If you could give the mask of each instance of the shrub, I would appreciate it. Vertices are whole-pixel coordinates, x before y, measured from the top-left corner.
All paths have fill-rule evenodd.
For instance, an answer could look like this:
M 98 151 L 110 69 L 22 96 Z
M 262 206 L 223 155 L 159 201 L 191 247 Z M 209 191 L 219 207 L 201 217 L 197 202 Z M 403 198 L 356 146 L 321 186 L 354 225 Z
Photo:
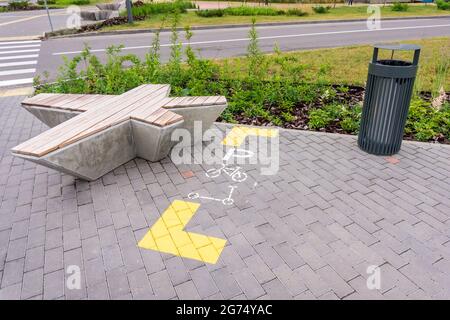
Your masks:
M 353 134 L 357 133 L 359 126 L 361 115 L 361 105 L 352 106 L 348 106 L 336 104 L 330 104 L 320 108 L 314 108 L 309 111 L 309 120 L 308 124 L 310 128 L 316 130 L 321 129 L 325 129 L 330 126 L 335 126 L 342 129 L 343 132 Z
M 313 6 L 312 8 L 315 13 L 320 14 L 324 14 L 329 12 L 331 8 L 331 6 L 323 6 L 319 5 L 321 6 Z
M 52 5 L 56 4 L 56 0 L 47 0 L 47 5 Z M 45 1 L 43 0 L 39 0 L 36 2 L 40 5 L 45 5 Z
M 196 14 L 201 17 L 222 17 L 225 13 L 223 9 L 209 9 L 205 10 L 200 10 L 196 11 Z
M 132 9 L 133 16 L 138 17 L 148 17 L 155 14 L 170 13 L 176 13 L 174 12 L 185 13 L 189 9 L 196 8 L 195 4 L 191 2 L 180 0 L 170 2 L 146 3 L 142 5 L 138 6 L 133 6 Z M 121 14 L 126 15 L 126 11 Z
M 22 10 L 28 8 L 30 4 L 28 0 L 24 0 L 22 1 L 11 1 L 8 3 L 8 7 L 12 10 Z
M 392 5 L 391 10 L 391 11 L 404 12 L 408 10 L 408 4 L 406 3 L 396 2 Z
M 286 13 L 282 10 L 275 9 L 270 7 L 256 7 L 242 6 L 240 7 L 229 7 L 225 9 L 224 10 L 225 14 L 235 16 L 256 16 L 260 15 L 267 16 L 271 16 L 282 15 Z
M 441 0 L 436 0 L 436 4 L 438 9 L 443 10 L 450 10 L 450 3 L 449 1 Z
M 297 16 L 304 16 L 308 15 L 308 13 L 297 8 L 291 8 L 293 9 L 288 9 L 285 13 L 286 15 Z

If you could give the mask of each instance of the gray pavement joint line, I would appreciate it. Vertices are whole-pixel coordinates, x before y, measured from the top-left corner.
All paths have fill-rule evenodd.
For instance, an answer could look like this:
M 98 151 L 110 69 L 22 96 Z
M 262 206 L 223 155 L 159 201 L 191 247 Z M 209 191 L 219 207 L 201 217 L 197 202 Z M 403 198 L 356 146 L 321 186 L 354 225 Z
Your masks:
M 360 33 L 367 32 L 376 32 L 387 31 L 406 30 L 428 28 L 446 27 L 450 27 L 450 24 L 443 24 L 439 25 L 419 26 L 400 27 L 386 28 L 374 30 L 363 29 L 355 30 L 334 31 L 313 33 L 302 34 L 298 34 L 282 35 L 274 36 L 258 37 L 258 40 L 264 40 L 285 38 L 289 38 L 311 36 L 331 35 L 336 34 Z M 182 45 L 191 45 L 208 44 L 230 42 L 234 42 L 249 41 L 251 38 L 236 38 L 234 39 L 226 39 L 206 41 L 183 42 Z M 125 47 L 121 50 L 127 50 L 144 49 L 152 47 L 147 45 L 145 46 L 139 46 Z M 83 51 L 72 51 L 70 52 L 60 52 L 52 53 L 52 55 L 60 55 L 77 54 Z M 102 52 L 106 51 L 106 49 L 92 49 L 91 52 Z M 172 44 L 161 44 L 160 47 L 167 47 L 172 46 Z

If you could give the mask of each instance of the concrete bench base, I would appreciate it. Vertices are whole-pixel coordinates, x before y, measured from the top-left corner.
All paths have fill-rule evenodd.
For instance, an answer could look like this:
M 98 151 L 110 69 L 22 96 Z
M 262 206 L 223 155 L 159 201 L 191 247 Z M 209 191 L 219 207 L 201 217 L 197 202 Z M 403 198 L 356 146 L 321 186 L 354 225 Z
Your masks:
M 139 157 L 152 162 L 160 160 L 167 156 L 175 143 L 170 138 L 173 130 L 182 126 L 184 122 L 179 122 L 163 128 L 134 120 L 129 120 L 106 130 L 65 147 L 52 152 L 42 157 L 38 157 L 23 155 L 18 155 L 25 159 L 80 178 L 88 181 L 92 181 L 97 179 L 121 165 L 137 157 Z

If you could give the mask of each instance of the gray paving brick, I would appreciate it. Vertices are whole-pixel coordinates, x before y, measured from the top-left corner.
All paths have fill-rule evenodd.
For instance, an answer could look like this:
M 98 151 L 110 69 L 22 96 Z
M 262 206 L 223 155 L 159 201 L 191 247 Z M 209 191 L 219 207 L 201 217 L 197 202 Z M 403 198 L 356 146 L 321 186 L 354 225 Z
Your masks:
M 288 265 L 291 269 L 295 269 L 305 264 L 304 260 L 285 242 L 280 244 L 276 246 L 274 246 L 275 251 L 277 252 Z
M 87 291 L 88 299 L 93 300 L 109 300 L 110 298 L 108 290 L 108 286 L 106 281 L 104 281 L 92 286 L 88 286 Z
M 6 258 L 6 261 L 10 261 L 25 257 L 26 248 L 27 242 L 27 238 L 21 238 L 19 239 L 13 240 L 9 242 L 9 245 Z
M 44 272 L 45 274 L 58 270 L 62 269 L 64 266 L 64 262 L 63 249 L 62 247 L 59 247 L 45 251 L 44 264 Z
M 121 248 L 121 252 L 124 265 L 128 273 L 129 272 L 134 271 L 138 269 L 144 268 L 144 264 L 141 257 L 138 247 L 134 243 L 133 245 L 123 246 Z
M 265 294 L 264 290 L 250 271 L 250 270 L 246 268 L 238 272 L 232 273 L 241 288 L 248 299 L 255 299 Z
M 35 270 L 24 273 L 23 279 L 23 283 L 21 297 L 22 299 L 26 299 L 39 295 L 43 293 L 43 268 L 40 268 Z
M 156 299 L 170 299 L 176 296 L 176 293 L 174 289 L 173 285 L 170 280 L 169 276 L 166 270 L 161 270 L 163 271 L 156 272 L 149 275 L 149 280 L 155 294 Z
M 25 258 L 25 264 L 24 271 L 26 272 L 31 271 L 44 266 L 44 246 L 39 246 L 41 247 L 37 247 L 27 250 Z
M 69 231 L 64 232 L 63 235 L 63 241 L 64 251 L 66 251 L 81 247 L 81 242 L 80 229 L 76 228 Z
M 12 261 L 6 262 L 4 267 L 1 285 L 0 288 L 2 288 L 10 286 L 14 284 L 22 282 L 23 275 L 24 269 L 24 260 L 23 258 L 21 259 L 14 260 Z
M 228 299 L 232 298 L 243 293 L 241 288 L 239 286 L 232 274 L 228 271 L 227 266 L 219 269 L 212 272 L 211 274 L 214 280 L 214 281 L 223 297 L 223 298 Z
M 273 269 L 273 271 L 282 284 L 285 286 L 289 293 L 293 296 L 297 296 L 307 290 L 307 288 L 304 283 L 303 279 L 300 277 L 298 272 L 293 272 L 285 263 Z
M 64 270 L 60 270 L 50 273 L 44 274 L 43 297 L 46 300 L 51 300 L 59 298 L 64 296 L 65 281 L 64 276 Z
M 99 236 L 95 236 L 90 238 L 82 240 L 82 245 L 81 243 L 83 254 L 83 256 L 86 261 L 93 259 L 94 259 L 101 256 L 101 252 L 100 241 L 98 237 Z
M 0 300 L 20 300 L 22 284 L 20 283 L 18 283 L 16 284 L 1 288 L 0 291 Z
M 125 268 L 120 267 L 112 270 L 106 271 L 106 275 L 109 291 L 112 299 L 118 298 L 129 293 L 130 293 L 130 289 L 128 280 Z
M 99 256 L 98 258 L 92 259 L 85 262 L 85 269 L 86 283 L 88 287 L 90 287 L 102 282 L 106 280 L 105 268 L 103 264 L 103 260 Z
M 102 248 L 102 253 L 105 269 L 107 271 L 109 271 L 124 265 L 122 257 L 120 248 L 118 244 L 115 244 Z
M 318 275 L 326 282 L 326 284 L 330 286 L 334 293 L 341 299 L 349 295 L 354 292 L 354 289 L 349 286 L 330 266 L 325 266 L 316 271 Z
M 198 268 L 190 271 L 191 278 L 195 285 L 200 296 L 200 297 L 204 298 L 209 296 L 218 292 L 218 289 L 209 272 L 206 267 L 200 267 Z
M 175 286 L 175 290 L 179 299 L 182 300 L 200 300 L 201 298 L 197 291 L 197 290 L 194 284 L 191 280 L 182 283 Z
M 275 278 L 275 276 L 271 270 L 269 268 L 262 260 L 258 255 L 253 255 L 244 259 L 244 261 L 251 272 L 258 281 L 261 284 L 269 281 Z
M 143 267 L 142 269 L 136 270 L 128 274 L 128 278 L 131 291 L 132 295 L 134 299 L 141 299 L 148 298 L 152 299 L 154 296 L 153 290 L 151 287 L 146 271 Z
M 183 260 L 179 257 L 176 256 L 171 258 L 164 261 L 165 266 L 171 280 L 171 281 L 175 287 L 176 286 L 189 280 L 190 280 L 190 276 L 186 269 L 185 265 L 183 264 Z

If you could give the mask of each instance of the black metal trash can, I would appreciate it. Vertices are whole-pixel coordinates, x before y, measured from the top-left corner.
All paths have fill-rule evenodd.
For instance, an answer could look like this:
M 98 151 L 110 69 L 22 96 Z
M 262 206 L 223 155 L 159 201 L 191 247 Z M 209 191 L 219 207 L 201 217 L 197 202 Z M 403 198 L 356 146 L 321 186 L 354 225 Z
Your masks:
M 369 153 L 379 155 L 391 155 L 397 153 L 400 149 L 407 117 L 415 79 L 418 67 L 418 62 L 420 54 L 420 47 L 415 45 L 375 45 L 374 49 L 372 62 L 369 65 L 368 75 L 361 121 L 358 137 L 358 144 L 361 149 Z M 396 50 L 409 51 L 414 51 L 414 57 L 412 62 L 392 59 Z M 391 59 L 383 60 L 378 60 L 378 55 L 379 49 L 383 49 L 392 50 Z

